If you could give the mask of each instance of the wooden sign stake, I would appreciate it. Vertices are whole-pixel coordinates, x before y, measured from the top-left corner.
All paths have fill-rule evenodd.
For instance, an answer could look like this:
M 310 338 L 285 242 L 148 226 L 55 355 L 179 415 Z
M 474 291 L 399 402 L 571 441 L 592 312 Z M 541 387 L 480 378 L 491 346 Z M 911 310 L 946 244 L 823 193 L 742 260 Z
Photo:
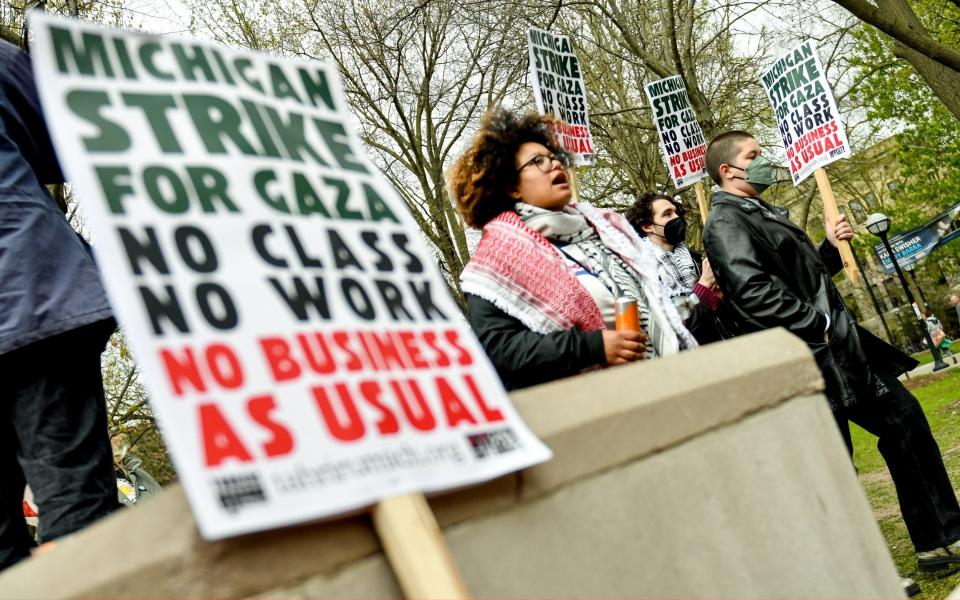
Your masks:
M 696 196 L 701 218 L 701 223 L 705 224 L 708 214 L 708 206 L 706 196 L 706 192 L 701 179 L 694 183 L 694 189 Z
M 823 201 L 825 214 L 831 222 L 835 222 L 839 216 L 839 212 L 833 192 L 826 171 L 822 168 L 817 168 L 814 173 L 819 190 Z M 849 241 L 838 241 L 837 246 L 841 256 L 844 270 L 849 280 L 852 284 L 857 284 L 858 280 L 858 276 L 855 262 Z
M 382 500 L 372 509 L 372 518 L 385 552 L 406 598 L 421 600 L 465 600 L 471 597 L 448 548 L 434 516 L 422 494 L 416 493 Z
M 577 177 L 577 167 L 571 165 L 567 170 L 568 181 L 571 188 L 571 202 L 574 203 L 579 202 L 579 193 Z

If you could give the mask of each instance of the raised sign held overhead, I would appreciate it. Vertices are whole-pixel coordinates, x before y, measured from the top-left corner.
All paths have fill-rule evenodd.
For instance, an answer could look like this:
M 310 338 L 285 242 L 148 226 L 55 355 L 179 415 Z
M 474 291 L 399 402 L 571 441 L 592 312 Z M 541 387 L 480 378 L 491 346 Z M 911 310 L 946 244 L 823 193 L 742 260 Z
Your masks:
M 827 81 L 825 72 L 812 41 L 808 40 L 776 60 L 771 68 L 761 76 L 761 80 L 773 108 L 778 128 L 786 153 L 794 185 L 798 185 L 815 170 L 852 154 L 834 98 Z
M 826 223 L 833 227 L 840 217 L 834 194 L 824 167 L 832 162 L 850 155 L 851 151 L 835 101 L 826 79 L 826 74 L 812 42 L 809 40 L 777 59 L 769 70 L 761 76 L 761 80 L 772 105 L 788 161 L 793 183 L 795 187 L 813 172 L 823 203 Z M 847 278 L 855 285 L 858 280 L 856 262 L 849 240 L 841 240 L 837 244 Z
M 562 147 L 573 155 L 577 165 L 592 165 L 595 161 L 593 143 L 590 132 L 586 90 L 579 63 L 568 36 L 558 35 L 536 28 L 529 28 L 528 33 L 530 76 L 537 108 L 541 114 L 555 116 L 557 121 L 555 134 Z
M 665 163 L 676 188 L 683 188 L 707 176 L 705 165 L 705 156 L 707 143 L 690 102 L 682 77 L 672 76 L 646 85 L 645 90 L 651 106 L 653 119 L 656 126 Z
M 485 355 L 462 318 L 402 201 L 369 161 L 353 130 L 337 71 L 328 64 L 281 59 L 195 41 L 108 30 L 38 14 L 32 18 L 34 68 L 55 143 L 93 233 L 108 292 L 137 357 L 157 415 L 204 537 L 217 538 L 324 517 L 414 491 L 435 491 L 480 481 L 545 460 L 550 453 L 520 422 Z

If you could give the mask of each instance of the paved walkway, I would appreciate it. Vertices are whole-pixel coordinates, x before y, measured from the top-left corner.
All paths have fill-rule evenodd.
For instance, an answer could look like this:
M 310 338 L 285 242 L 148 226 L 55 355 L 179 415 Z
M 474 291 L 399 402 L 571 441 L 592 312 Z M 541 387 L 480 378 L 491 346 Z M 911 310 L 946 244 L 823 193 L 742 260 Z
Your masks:
M 933 363 L 931 362 L 926 364 L 921 365 L 907 374 L 900 377 L 901 380 L 905 379 L 908 374 L 911 377 L 930 374 L 933 372 Z M 942 373 L 960 367 L 959 361 L 956 355 L 953 357 L 945 357 L 943 361 L 947 363 L 948 367 L 937 372 Z

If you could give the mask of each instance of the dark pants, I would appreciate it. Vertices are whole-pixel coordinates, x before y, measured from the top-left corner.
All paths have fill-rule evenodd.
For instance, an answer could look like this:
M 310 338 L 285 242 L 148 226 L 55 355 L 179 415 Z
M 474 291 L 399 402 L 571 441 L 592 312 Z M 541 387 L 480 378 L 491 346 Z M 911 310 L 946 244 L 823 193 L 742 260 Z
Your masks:
M 960 539 L 960 509 L 944 465 L 941 454 L 919 402 L 894 376 L 880 376 L 875 397 L 860 400 L 856 406 L 839 410 L 834 413 L 841 431 L 852 454 L 852 444 L 847 420 L 852 421 L 878 438 L 878 448 L 888 467 L 896 489 L 903 518 L 916 551 L 926 551 L 948 545 Z
M 100 355 L 113 324 L 101 322 L 0 355 L 0 480 L 0 570 L 28 556 L 34 544 L 28 533 L 23 515 L 22 502 L 26 483 L 30 484 L 39 513 L 39 536 L 43 543 L 77 531 L 117 508 L 117 493 L 106 421 L 106 411 L 100 366 Z

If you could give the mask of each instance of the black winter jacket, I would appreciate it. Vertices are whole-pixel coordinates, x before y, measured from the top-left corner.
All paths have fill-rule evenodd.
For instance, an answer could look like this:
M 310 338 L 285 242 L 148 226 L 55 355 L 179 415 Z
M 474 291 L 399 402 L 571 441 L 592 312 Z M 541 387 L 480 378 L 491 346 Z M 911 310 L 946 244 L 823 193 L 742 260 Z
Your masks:
M 805 341 L 812 350 L 825 379 L 827 396 L 834 409 L 849 406 L 873 394 L 872 372 L 899 374 L 916 366 L 916 361 L 860 327 L 847 309 L 831 278 L 843 268 L 839 253 L 826 239 L 817 250 L 802 229 L 788 220 L 788 211 L 768 205 L 761 200 L 752 201 L 719 191 L 714 196 L 712 209 L 705 225 L 704 246 L 726 301 L 736 315 L 744 333 L 781 326 L 787 329 Z M 830 341 L 823 342 L 825 331 Z
M 601 330 L 591 331 L 570 330 L 543 334 L 533 332 L 519 321 L 499 309 L 491 302 L 470 294 L 466 294 L 470 324 L 497 371 L 506 389 L 511 390 L 535 385 L 578 374 L 589 367 L 606 364 Z

